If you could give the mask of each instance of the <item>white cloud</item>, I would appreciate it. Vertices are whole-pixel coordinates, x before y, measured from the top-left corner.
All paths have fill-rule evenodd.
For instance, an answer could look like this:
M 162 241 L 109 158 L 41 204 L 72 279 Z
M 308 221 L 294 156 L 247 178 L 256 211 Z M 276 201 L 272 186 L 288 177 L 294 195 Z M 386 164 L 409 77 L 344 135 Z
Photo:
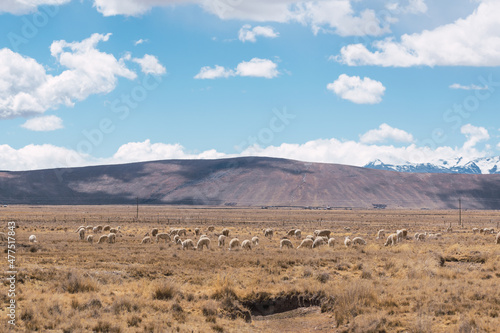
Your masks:
M 123 59 L 118 60 L 111 54 L 101 52 L 96 48 L 99 42 L 108 40 L 111 35 L 93 34 L 91 37 L 80 42 L 54 41 L 51 46 L 51 54 L 61 66 L 68 69 L 55 76 L 47 73 L 44 67 L 35 60 L 21 55 L 5 48 L 0 50 L 0 118 L 10 118 L 40 114 L 49 109 L 55 109 L 61 105 L 73 106 L 76 101 L 81 101 L 94 94 L 103 94 L 111 92 L 116 86 L 118 77 L 123 77 L 129 79 L 134 79 L 138 76 L 126 67 Z
M 134 44 L 135 46 L 140 45 L 149 41 L 146 39 L 140 39 L 134 42 Z
M 244 61 L 237 65 L 235 70 L 225 68 L 225 67 L 217 65 L 213 68 L 208 66 L 202 67 L 199 73 L 193 78 L 198 79 L 204 79 L 227 78 L 232 76 L 253 77 L 273 78 L 278 76 L 279 72 L 277 69 L 277 64 L 267 59 L 254 58 L 247 62 Z
M 470 150 L 474 148 L 479 142 L 484 141 L 485 141 L 491 138 L 487 130 L 483 127 L 477 127 L 470 124 L 467 124 L 461 127 L 461 133 L 465 135 L 467 139 L 467 140 L 464 144 L 463 148 L 466 150 Z
M 72 0 L 2 0 L 0 3 L 0 13 L 4 12 L 19 15 L 26 14 L 31 12 L 35 12 L 39 6 L 48 5 L 61 5 L 70 2 Z
M 34 131 L 52 131 L 64 128 L 62 119 L 56 116 L 52 115 L 50 116 L 46 116 L 36 117 L 28 120 L 20 126 L 26 129 Z
M 349 0 L 333 0 L 331 1 L 317 1 L 297 2 L 295 5 L 296 10 L 291 13 L 291 17 L 295 20 L 311 26 L 315 34 L 322 30 L 327 31 L 328 28 L 334 29 L 335 33 L 342 36 L 378 36 L 390 32 L 389 24 L 380 21 L 377 17 L 375 11 L 367 9 L 363 10 L 358 17 L 356 16 Z
M 345 36 L 359 36 L 370 35 L 377 36 L 390 31 L 386 23 L 379 20 L 373 10 L 364 9 L 358 16 L 352 7 L 350 0 L 309 1 L 285 0 L 270 1 L 266 0 L 216 0 L 210 1 L 204 0 L 94 0 L 94 6 L 105 16 L 119 15 L 136 16 L 144 14 L 154 7 L 159 6 L 172 6 L 184 4 L 195 4 L 200 6 L 221 19 L 228 20 L 232 19 L 259 22 L 299 22 L 312 28 L 315 33 L 322 30 L 333 29 L 335 33 Z
M 370 51 L 364 44 L 352 44 L 341 48 L 340 56 L 334 57 L 337 61 L 351 66 L 362 65 L 371 65 L 400 67 L 421 66 L 500 66 L 500 40 L 498 36 L 500 31 L 500 1 L 492 0 L 483 0 L 474 12 L 464 19 L 459 19 L 452 23 L 411 35 L 404 34 L 399 42 L 395 41 L 390 37 L 373 43 L 374 52 Z
M 62 167 L 75 166 L 94 165 L 98 163 L 97 160 L 87 155 L 80 154 L 73 150 L 48 144 L 42 145 L 28 145 L 19 149 L 15 149 L 5 144 L 0 146 L 0 170 L 9 170 L 13 171 L 57 168 Z
M 147 54 L 142 58 L 133 58 L 132 61 L 138 63 L 141 67 L 142 72 L 146 74 L 148 74 L 161 75 L 166 74 L 166 68 L 162 65 L 160 63 L 157 57 L 152 55 Z
M 426 13 L 428 9 L 427 4 L 426 6 L 425 0 L 409 0 L 406 5 L 402 5 L 400 2 L 396 2 L 385 5 L 387 9 L 394 13 L 409 14 L 417 14 Z
M 413 142 L 414 140 L 413 136 L 409 133 L 403 130 L 391 127 L 387 124 L 383 123 L 379 127 L 378 129 L 373 129 L 360 136 L 360 142 L 369 144 L 386 142 L 390 140 L 400 142 Z
M 253 28 L 247 24 L 242 27 L 239 31 L 239 40 L 243 42 L 249 41 L 252 42 L 256 42 L 256 37 L 261 36 L 268 38 L 275 38 L 279 36 L 279 33 L 275 31 L 273 27 L 267 26 L 256 26 Z
M 223 78 L 227 78 L 235 75 L 234 71 L 226 69 L 222 66 L 217 65 L 213 68 L 212 68 L 208 66 L 202 67 L 200 71 L 194 78 L 197 79 L 210 79 Z
M 486 140 L 490 137 L 485 129 L 468 124 L 462 127 L 462 133 L 467 137 L 463 147 L 455 147 L 443 146 L 432 149 L 428 147 L 419 147 L 414 142 L 406 146 L 398 147 L 391 145 L 380 145 L 351 140 L 347 141 L 334 138 L 313 140 L 302 144 L 294 144 L 284 143 L 279 146 L 262 147 L 254 145 L 245 149 L 240 154 L 228 154 L 219 152 L 214 149 L 198 153 L 189 152 L 179 144 L 153 143 L 149 140 L 128 143 L 121 146 L 114 155 L 108 158 L 96 158 L 65 148 L 48 145 L 30 145 L 17 150 L 7 145 L 0 145 L 0 170 L 29 170 L 45 168 L 70 167 L 90 165 L 109 164 L 171 159 L 206 159 L 245 156 L 264 156 L 285 158 L 311 162 L 335 163 L 358 166 L 363 166 L 377 159 L 391 164 L 414 163 L 437 163 L 441 160 L 451 160 L 461 157 L 467 161 L 482 157 L 488 156 L 490 152 L 477 150 L 475 146 L 478 142 Z M 394 137 L 409 139 L 411 135 L 398 133 Z
M 452 89 L 469 90 L 487 90 L 489 89 L 488 86 L 480 86 L 473 84 L 465 86 L 457 83 L 455 83 L 451 85 L 448 87 Z
M 156 160 L 175 159 L 207 159 L 222 158 L 227 155 L 223 153 L 220 153 L 213 149 L 200 153 L 195 154 L 186 152 L 184 147 L 179 144 L 152 143 L 149 139 L 142 142 L 133 142 L 122 145 L 109 161 L 112 163 L 120 163 L 135 162 Z
M 337 80 L 327 85 L 327 89 L 330 90 L 342 98 L 358 104 L 376 104 L 381 102 L 386 88 L 385 88 L 381 82 L 365 77 L 362 79 L 358 76 L 351 77 L 345 74 L 341 74 Z
M 236 70 L 236 74 L 240 76 L 261 77 L 270 79 L 276 77 L 279 73 L 277 69 L 277 64 L 276 64 L 270 60 L 266 59 L 253 58 L 248 62 L 242 62 L 237 66 Z

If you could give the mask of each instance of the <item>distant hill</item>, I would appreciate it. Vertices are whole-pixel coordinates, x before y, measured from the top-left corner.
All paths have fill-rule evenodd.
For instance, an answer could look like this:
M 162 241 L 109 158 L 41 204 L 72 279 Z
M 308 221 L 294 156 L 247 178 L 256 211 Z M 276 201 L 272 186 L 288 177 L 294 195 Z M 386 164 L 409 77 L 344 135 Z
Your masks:
M 389 208 L 436 209 L 456 208 L 460 197 L 464 208 L 479 209 L 500 209 L 500 174 L 484 175 L 429 173 L 404 173 L 332 164 L 308 163 L 292 160 L 257 157 L 211 160 L 169 160 L 128 164 L 15 172 L 0 172 L 0 204 L 133 204 L 138 197 L 141 204 L 161 204 L 235 206 L 284 206 L 372 208 L 376 205 Z

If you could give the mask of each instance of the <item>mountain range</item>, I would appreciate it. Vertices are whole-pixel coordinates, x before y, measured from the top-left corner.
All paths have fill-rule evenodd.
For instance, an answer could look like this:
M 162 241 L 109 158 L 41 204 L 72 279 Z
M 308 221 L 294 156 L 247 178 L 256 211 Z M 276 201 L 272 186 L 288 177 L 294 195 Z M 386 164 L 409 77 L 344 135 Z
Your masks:
M 500 209 L 500 174 L 406 173 L 334 164 L 301 162 L 293 160 L 261 157 L 238 158 L 207 160 L 172 160 L 73 168 L 10 172 L 6 171 L 0 172 L 0 204 L 46 204 L 69 205 L 92 204 L 135 204 L 137 199 L 141 204 L 200 205 L 235 207 L 240 206 L 275 207 L 282 206 L 326 208 L 369 208 L 456 209 L 461 198 L 463 208 L 478 209 Z
M 466 174 L 500 174 L 500 156 L 488 157 L 480 158 L 468 161 L 460 157 L 450 160 L 441 159 L 433 163 L 411 163 L 407 162 L 400 164 L 395 164 L 385 163 L 378 159 L 364 166 L 366 168 L 381 170 L 388 170 L 401 172 L 422 173 L 443 173 Z

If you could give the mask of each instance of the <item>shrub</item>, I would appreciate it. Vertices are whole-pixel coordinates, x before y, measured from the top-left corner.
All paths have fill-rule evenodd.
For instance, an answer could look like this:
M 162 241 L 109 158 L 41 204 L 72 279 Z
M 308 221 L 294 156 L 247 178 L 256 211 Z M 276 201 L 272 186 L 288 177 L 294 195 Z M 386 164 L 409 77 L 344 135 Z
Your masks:
M 176 284 L 171 281 L 163 281 L 155 286 L 153 289 L 153 299 L 160 300 L 169 300 L 171 299 L 178 294 L 179 294 L 179 288 Z
M 71 294 L 85 292 L 96 291 L 98 290 L 97 283 L 95 280 L 88 276 L 85 276 L 77 272 L 73 271 L 68 273 L 67 280 L 62 283 L 62 287 L 63 291 L 71 293 Z

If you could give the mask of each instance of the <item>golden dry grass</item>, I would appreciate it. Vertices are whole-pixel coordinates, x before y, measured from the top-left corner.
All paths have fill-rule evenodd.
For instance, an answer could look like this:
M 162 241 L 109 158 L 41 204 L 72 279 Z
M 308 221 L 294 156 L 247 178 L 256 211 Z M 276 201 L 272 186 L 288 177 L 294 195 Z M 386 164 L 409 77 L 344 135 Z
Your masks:
M 17 329 L 21 331 L 90 332 L 300 332 L 313 330 L 331 332 L 497 332 L 500 325 L 500 297 L 498 291 L 500 279 L 500 246 L 493 243 L 495 235 L 472 235 L 471 227 L 497 227 L 500 211 L 465 211 L 462 216 L 464 228 L 457 226 L 458 217 L 456 211 L 421 211 L 277 210 L 232 208 L 224 209 L 201 209 L 187 207 L 141 206 L 138 220 L 133 206 L 10 206 L 2 210 L 2 223 L 17 221 L 18 311 Z M 179 227 L 188 229 L 187 237 L 197 241 L 193 228 L 200 227 L 211 239 L 211 250 L 183 251 L 173 243 L 140 244 L 142 236 L 154 226 L 163 231 Z M 279 249 L 279 240 L 291 228 L 301 228 L 303 238 L 317 229 L 331 229 L 337 242 L 334 248 L 322 247 L 313 250 Z M 249 319 L 248 304 L 260 304 L 270 298 L 295 296 L 314 301 L 317 308 Z M 442 232 L 452 222 L 454 233 L 443 233 L 442 239 L 417 242 L 410 240 L 392 247 L 383 247 L 384 240 L 375 238 L 379 228 L 393 232 L 399 228 L 407 228 L 412 236 L 417 231 Z M 90 244 L 79 239 L 75 231 L 79 225 L 102 225 L 121 226 L 122 233 L 115 244 Z M 216 235 L 224 226 L 230 229 L 230 238 L 237 237 L 242 241 L 258 235 L 261 243 L 251 251 L 218 249 Z M 364 237 L 369 245 L 346 249 L 342 242 L 346 235 Z M 8 299 L 5 291 L 2 297 L 0 332 L 7 328 L 6 303 Z M 274 239 L 264 239 L 262 228 L 274 227 Z M 28 244 L 29 234 L 36 234 L 39 243 Z M 215 233 L 205 231 L 209 225 L 215 226 Z M 296 248 L 300 240 L 291 239 Z

